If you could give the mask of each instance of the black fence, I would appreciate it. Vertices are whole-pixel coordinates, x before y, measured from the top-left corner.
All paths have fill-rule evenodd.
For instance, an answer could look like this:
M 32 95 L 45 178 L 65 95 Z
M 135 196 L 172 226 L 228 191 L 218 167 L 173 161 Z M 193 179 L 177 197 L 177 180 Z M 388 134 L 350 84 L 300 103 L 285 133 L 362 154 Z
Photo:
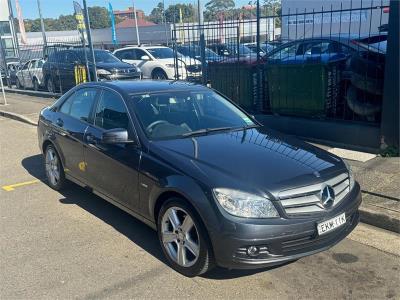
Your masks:
M 83 47 L 83 41 L 77 36 L 76 38 L 48 39 L 46 45 L 41 39 L 36 42 L 32 41 L 26 44 L 20 43 L 17 48 L 3 48 L 8 54 L 5 61 L 1 62 L 2 74 L 2 78 L 9 87 L 14 87 L 18 89 L 28 89 L 48 91 L 47 83 L 43 75 L 43 64 L 51 53 L 65 49 L 74 48 L 79 48 Z M 50 74 L 52 82 L 62 83 L 63 70 L 60 68 Z M 65 92 L 61 84 L 52 91 L 61 94 Z M 85 76 L 81 76 L 81 82 L 86 81 L 87 80 Z
M 232 99 L 248 110 L 257 113 L 294 116 L 310 118 L 352 121 L 380 125 L 382 105 L 388 17 L 388 1 L 359 1 L 356 8 L 351 0 L 333 6 L 316 9 L 288 9 L 279 15 L 270 15 L 264 11 L 259 19 L 237 15 L 228 19 L 221 16 L 220 21 L 197 24 L 175 24 L 173 31 L 173 48 L 176 54 L 176 74 L 178 78 L 186 79 L 186 75 L 181 73 L 183 61 L 186 66 L 201 65 L 202 73 L 200 77 L 192 79 L 209 85 Z

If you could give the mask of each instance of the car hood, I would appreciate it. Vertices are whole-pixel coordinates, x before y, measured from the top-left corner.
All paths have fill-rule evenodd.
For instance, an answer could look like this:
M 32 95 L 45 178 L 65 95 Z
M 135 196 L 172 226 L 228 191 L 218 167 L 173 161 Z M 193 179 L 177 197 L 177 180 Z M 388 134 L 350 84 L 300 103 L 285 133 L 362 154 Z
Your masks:
M 96 67 L 99 68 L 104 69 L 109 71 L 119 69 L 117 70 L 126 69 L 130 69 L 135 68 L 133 65 L 123 62 L 106 63 L 102 62 L 96 62 Z
M 180 139 L 157 141 L 152 142 L 150 149 L 161 160 L 188 176 L 192 177 L 210 187 L 225 187 L 239 189 L 251 192 L 265 193 L 276 196 L 279 191 L 283 190 L 322 182 L 327 179 L 347 170 L 341 159 L 323 150 L 298 140 L 260 127 L 246 130 L 225 132 Z

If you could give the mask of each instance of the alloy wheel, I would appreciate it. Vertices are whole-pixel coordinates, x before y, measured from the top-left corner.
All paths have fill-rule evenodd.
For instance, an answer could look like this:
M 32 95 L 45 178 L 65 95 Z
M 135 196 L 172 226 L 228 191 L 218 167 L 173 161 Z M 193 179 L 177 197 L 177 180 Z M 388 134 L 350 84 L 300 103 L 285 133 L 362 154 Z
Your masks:
M 162 243 L 168 255 L 174 262 L 183 267 L 190 267 L 195 264 L 200 254 L 200 242 L 199 233 L 193 220 L 189 214 L 184 209 L 177 207 L 170 207 L 165 213 L 162 218 L 161 231 Z
M 59 183 L 60 179 L 60 166 L 57 154 L 53 148 L 48 148 L 48 149 L 46 153 L 45 161 L 46 173 L 49 180 L 52 185 L 55 186 Z

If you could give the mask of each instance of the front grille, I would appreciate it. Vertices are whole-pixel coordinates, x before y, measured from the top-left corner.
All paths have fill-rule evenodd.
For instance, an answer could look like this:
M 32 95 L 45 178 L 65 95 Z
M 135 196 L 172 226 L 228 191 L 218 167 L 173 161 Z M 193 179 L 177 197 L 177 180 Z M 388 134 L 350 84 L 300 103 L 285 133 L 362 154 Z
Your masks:
M 282 206 L 288 215 L 306 214 L 322 212 L 326 209 L 322 206 L 319 194 L 323 186 L 328 185 L 334 189 L 335 193 L 335 198 L 332 207 L 334 207 L 340 203 L 348 193 L 350 189 L 350 182 L 348 173 L 343 173 L 322 183 L 321 183 L 280 192 L 278 195 Z

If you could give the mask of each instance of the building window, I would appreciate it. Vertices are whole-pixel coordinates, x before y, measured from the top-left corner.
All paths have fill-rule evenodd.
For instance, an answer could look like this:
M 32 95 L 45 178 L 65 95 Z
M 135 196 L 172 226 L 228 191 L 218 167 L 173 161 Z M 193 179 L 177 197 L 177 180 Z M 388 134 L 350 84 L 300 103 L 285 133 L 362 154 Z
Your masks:
M 9 21 L 0 21 L 0 32 L 2 35 L 6 35 L 11 34 L 11 30 Z

